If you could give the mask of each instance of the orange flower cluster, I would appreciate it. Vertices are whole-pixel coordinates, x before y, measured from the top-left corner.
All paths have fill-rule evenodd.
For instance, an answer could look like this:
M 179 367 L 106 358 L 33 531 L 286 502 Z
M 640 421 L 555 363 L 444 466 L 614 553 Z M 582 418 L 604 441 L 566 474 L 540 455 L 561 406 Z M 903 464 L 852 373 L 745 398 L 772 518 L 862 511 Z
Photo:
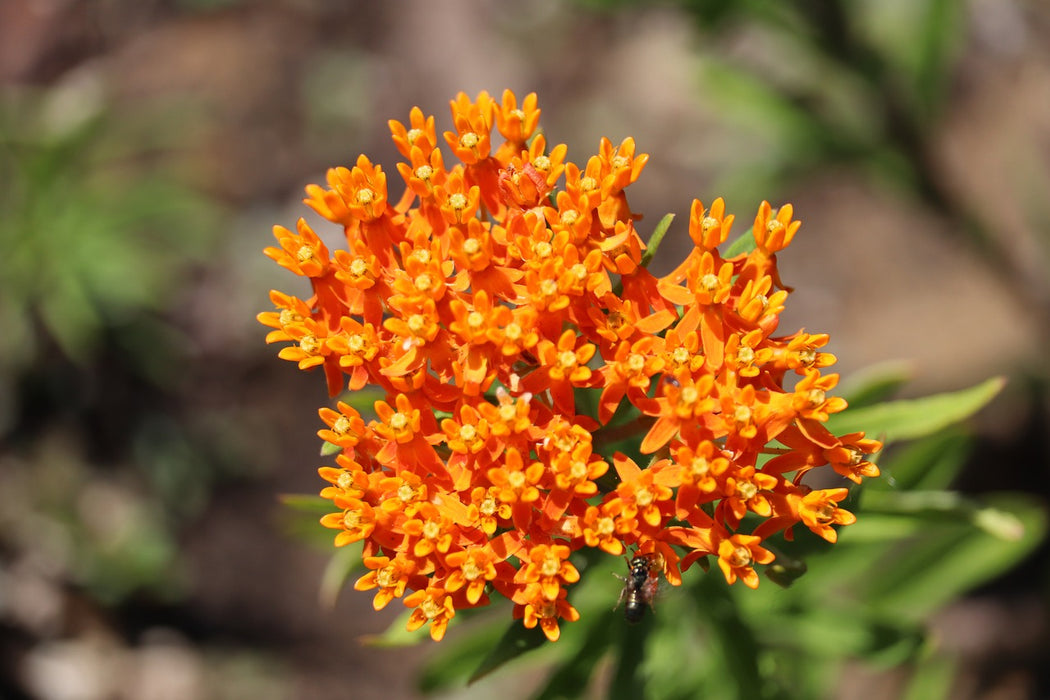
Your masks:
M 367 419 L 346 403 L 320 410 L 322 439 L 341 449 L 335 465 L 320 470 L 335 511 L 321 519 L 339 546 L 362 540 L 366 574 L 355 583 L 357 590 L 373 590 L 377 610 L 398 597 L 412 609 L 409 630 L 427 624 L 438 641 L 457 610 L 487 604 L 493 591 L 515 602 L 514 616 L 557 641 L 560 620 L 575 621 L 580 614 L 567 600 L 568 587 L 581 578 L 569 555 L 584 547 L 652 555 L 671 584 L 680 584 L 682 571 L 702 557 L 715 557 L 728 582 L 759 583 L 755 567 L 774 560 L 762 540 L 799 523 L 829 541 L 855 517 L 838 507 L 848 489 L 813 490 L 799 481 L 805 472 L 825 464 L 855 482 L 879 472 L 866 457 L 880 447 L 860 433 L 834 437 L 821 423 L 846 403 L 830 395 L 838 376 L 820 374 L 836 358 L 820 351 L 829 337 L 801 332 L 774 337 L 788 291 L 778 277 L 775 254 L 789 244 L 798 229 L 790 204 L 775 212 L 764 202 L 753 225 L 753 251 L 725 259 L 719 252 L 733 223 L 719 198 L 709 209 L 694 200 L 688 227 L 694 248 L 678 268 L 660 279 L 649 272 L 625 192 L 649 160 L 629 137 L 618 146 L 604 139 L 584 168 L 566 160 L 566 145 L 547 148 L 534 93 L 520 103 L 508 90 L 498 102 L 482 91 L 475 101 L 461 93 L 451 104 L 454 128 L 442 137 L 459 162 L 447 168 L 432 118 L 413 108 L 408 125 L 390 121 L 406 192 L 397 202 L 389 199 L 386 173 L 362 155 L 354 167 L 329 170 L 326 187 L 308 186 L 305 204 L 345 231 L 346 247 L 332 253 L 305 221 L 273 231 L 281 247 L 265 250 L 278 264 L 310 280 L 314 296 L 306 300 L 273 291 L 274 312 L 259 314 L 272 342 L 291 341 L 278 355 L 304 369 L 323 367 L 331 396 L 371 385 L 386 393 Z M 651 461 L 643 468 L 622 453 L 604 457 L 599 448 L 631 434 Z M 577 412 L 587 394 L 595 416 Z

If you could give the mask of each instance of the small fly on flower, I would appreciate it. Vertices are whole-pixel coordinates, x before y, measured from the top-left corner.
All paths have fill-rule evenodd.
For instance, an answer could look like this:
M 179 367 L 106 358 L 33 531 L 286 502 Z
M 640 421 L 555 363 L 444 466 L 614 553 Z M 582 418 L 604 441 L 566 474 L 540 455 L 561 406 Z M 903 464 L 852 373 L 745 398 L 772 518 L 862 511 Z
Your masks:
M 617 608 L 623 602 L 625 619 L 630 623 L 638 623 L 644 616 L 646 608 L 650 607 L 659 587 L 659 573 L 662 568 L 662 556 L 656 553 L 637 554 L 628 562 L 629 572 L 628 577 L 616 576 L 625 582 L 617 603 Z

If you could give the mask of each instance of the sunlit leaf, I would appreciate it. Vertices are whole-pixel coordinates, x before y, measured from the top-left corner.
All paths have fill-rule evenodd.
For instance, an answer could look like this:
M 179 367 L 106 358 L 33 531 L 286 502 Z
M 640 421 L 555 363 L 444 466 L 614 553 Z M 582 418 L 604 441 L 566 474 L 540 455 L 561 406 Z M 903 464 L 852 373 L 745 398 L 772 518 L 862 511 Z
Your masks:
M 828 429 L 837 434 L 863 431 L 888 443 L 905 439 L 912 439 L 927 436 L 969 417 L 986 405 L 996 396 L 1005 383 L 1005 378 L 995 377 L 968 389 L 916 399 L 894 401 L 843 412 L 832 416 L 827 425 Z
M 663 238 L 667 232 L 674 218 L 674 213 L 667 213 L 658 223 L 647 243 L 647 248 L 642 257 L 641 264 L 642 267 L 647 267 L 655 255 L 660 244 Z

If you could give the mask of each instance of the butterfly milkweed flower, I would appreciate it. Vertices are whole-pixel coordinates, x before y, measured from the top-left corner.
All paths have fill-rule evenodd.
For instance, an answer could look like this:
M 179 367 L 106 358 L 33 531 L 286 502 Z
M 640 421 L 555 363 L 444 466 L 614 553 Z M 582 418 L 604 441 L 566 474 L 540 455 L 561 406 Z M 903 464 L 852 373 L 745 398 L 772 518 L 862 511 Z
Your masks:
M 779 319 L 790 291 L 780 279 L 776 258 L 800 230 L 791 206 L 760 205 L 752 227 L 750 253 L 720 253 L 734 221 L 721 199 L 692 205 L 687 228 L 693 247 L 681 264 L 662 277 L 653 276 L 626 192 L 649 160 L 629 137 L 616 146 L 605 138 L 583 166 L 567 160 L 567 146 L 550 147 L 538 128 L 540 112 L 534 93 L 520 101 L 508 90 L 501 97 L 459 95 L 451 103 L 453 130 L 437 134 L 434 118 L 414 107 L 407 123 L 388 123 L 403 162 L 397 163 L 398 185 L 366 157 L 328 172 L 326 186 L 308 185 L 305 204 L 344 232 L 345 244 L 332 252 L 305 221 L 273 230 L 279 245 L 265 251 L 277 264 L 309 280 L 313 293 L 307 300 L 273 291 L 274 311 L 259 314 L 270 343 L 286 343 L 278 355 L 306 370 L 322 367 L 331 397 L 373 386 L 382 396 L 363 414 L 346 402 L 320 409 L 321 438 L 336 448 L 335 461 L 319 470 L 332 511 L 321 520 L 340 546 L 361 541 L 365 574 L 354 588 L 372 592 L 377 610 L 397 598 L 412 610 L 408 628 L 424 627 L 439 641 L 458 610 L 486 605 L 495 594 L 513 601 L 514 616 L 557 641 L 561 623 L 580 619 L 567 593 L 581 577 L 570 556 L 581 549 L 658 554 L 663 576 L 676 585 L 690 565 L 709 556 L 728 580 L 754 588 L 775 554 L 762 543 L 772 535 L 804 528 L 831 542 L 855 517 L 841 507 L 847 488 L 812 489 L 801 477 L 817 467 L 856 483 L 879 472 L 869 458 L 881 445 L 858 432 L 836 437 L 823 424 L 846 403 L 832 394 L 838 375 L 821 373 L 836 360 L 824 350 L 828 335 L 779 332 Z M 633 459 L 605 448 L 633 441 Z

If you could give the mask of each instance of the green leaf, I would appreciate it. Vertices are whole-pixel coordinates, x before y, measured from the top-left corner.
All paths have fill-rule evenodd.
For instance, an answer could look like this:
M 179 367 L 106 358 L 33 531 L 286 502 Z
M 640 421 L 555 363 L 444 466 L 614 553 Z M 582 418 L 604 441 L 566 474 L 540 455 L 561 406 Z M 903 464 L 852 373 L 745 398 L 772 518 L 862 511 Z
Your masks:
M 931 700 L 949 698 L 958 670 L 958 663 L 953 659 L 943 656 L 936 656 L 922 660 L 917 664 L 908 683 L 903 700 Z
M 343 448 L 336 444 L 324 441 L 319 454 L 323 457 L 327 457 L 341 453 Z
M 614 614 L 606 610 L 598 616 L 587 629 L 581 647 L 573 654 L 559 654 L 560 662 L 542 689 L 534 696 L 534 700 L 585 697 L 587 689 L 598 665 L 602 658 L 609 650 L 611 643 L 616 636 L 614 630 L 625 623 Z M 565 640 L 559 640 L 559 645 Z
M 651 236 L 648 242 L 646 252 L 642 255 L 641 265 L 644 269 L 647 267 L 655 255 L 662 240 L 669 228 L 674 218 L 674 213 L 667 213 L 658 223 Z
M 529 630 L 519 621 L 515 621 L 511 625 L 498 640 L 494 645 L 490 644 L 485 647 L 490 649 L 481 662 L 470 676 L 468 682 L 473 682 L 489 674 L 509 662 L 547 643 L 546 638 L 539 626 Z
M 901 361 L 890 361 L 873 365 L 853 374 L 838 387 L 838 393 L 847 400 L 851 409 L 856 409 L 886 400 L 913 376 L 913 364 Z
M 322 516 L 338 509 L 333 506 L 332 502 L 319 496 L 307 494 L 281 494 L 278 499 L 282 504 L 295 511 L 312 515 Z
M 409 609 L 400 613 L 391 623 L 385 631 L 377 635 L 365 635 L 360 638 L 360 642 L 366 646 L 380 648 L 395 648 L 419 645 L 422 641 L 430 639 L 426 625 L 425 627 L 410 632 L 405 628 L 414 610 Z
M 352 574 L 364 568 L 362 560 L 362 543 L 358 542 L 337 549 L 330 559 L 323 573 L 319 589 L 319 598 L 322 606 L 328 609 L 334 608 L 339 595 Z
M 729 246 L 723 254 L 723 258 L 731 258 L 741 254 L 746 254 L 756 249 L 757 245 L 752 231 L 749 229 L 737 237 Z
M 972 450 L 973 439 L 957 428 L 951 428 L 909 444 L 901 450 L 896 450 L 886 464 L 880 463 L 883 478 L 870 480 L 865 483 L 866 490 L 878 491 L 938 490 L 946 488 L 953 482 Z
M 910 542 L 904 542 L 862 577 L 861 582 L 865 592 L 875 606 L 902 619 L 921 619 L 961 594 L 997 576 L 1015 565 L 1032 551 L 1045 538 L 1047 517 L 1043 505 L 1035 498 L 1024 494 L 1012 493 L 985 497 L 983 509 L 992 520 L 1004 518 L 1009 527 L 997 527 L 994 534 L 989 534 L 987 525 L 980 529 L 967 525 L 928 522 L 924 531 Z M 1014 539 L 1003 539 L 1008 534 Z
M 887 443 L 927 436 L 969 417 L 989 403 L 998 393 L 1006 382 L 1003 377 L 994 377 L 980 384 L 960 391 L 935 395 L 918 399 L 895 401 L 846 411 L 832 416 L 827 424 L 828 429 L 836 434 L 862 431 Z
M 472 681 L 476 671 L 479 658 L 484 658 L 499 642 L 505 626 L 494 618 L 490 618 L 488 622 L 463 630 L 464 634 L 446 636 L 436 654 L 428 659 L 418 677 L 419 689 L 424 693 L 433 693 L 462 688 Z M 512 626 L 522 627 L 520 621 L 512 622 Z

